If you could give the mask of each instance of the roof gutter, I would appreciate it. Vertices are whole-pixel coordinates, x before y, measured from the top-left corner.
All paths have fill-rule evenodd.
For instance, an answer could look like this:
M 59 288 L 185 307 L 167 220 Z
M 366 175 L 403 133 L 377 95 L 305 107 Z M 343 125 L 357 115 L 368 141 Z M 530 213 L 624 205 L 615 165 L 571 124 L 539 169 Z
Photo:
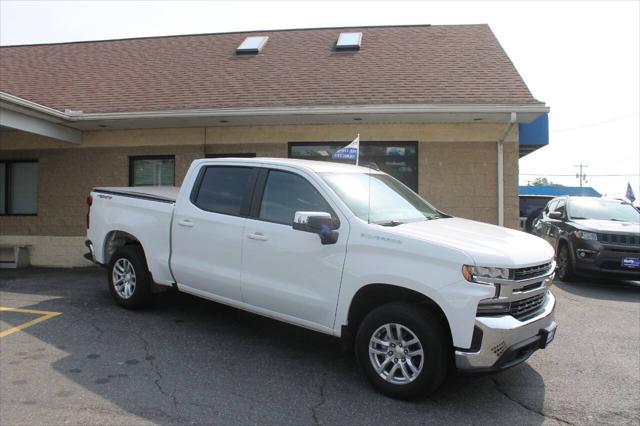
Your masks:
M 49 118 L 49 120 L 58 123 L 62 120 L 68 120 L 69 115 L 63 112 L 10 94 L 5 92 L 0 92 L 0 106 L 14 111 L 23 113 L 45 119 Z M 51 120 L 52 117 L 58 120 Z M 31 115 L 27 113 L 31 111 Z
M 105 120 L 205 117 L 294 116 L 304 116 L 340 114 L 391 114 L 478 113 L 532 113 L 536 114 L 548 112 L 550 108 L 542 104 L 470 104 L 414 104 L 368 105 L 314 106 L 254 107 L 232 108 L 215 108 L 172 110 L 87 113 L 80 111 L 67 111 L 63 112 L 4 92 L 0 92 L 0 102 L 4 107 L 24 113 L 57 122 L 64 121 L 71 123 L 75 122 Z
M 399 114 L 444 113 L 509 113 L 515 111 L 521 113 L 541 113 L 548 112 L 549 108 L 542 104 L 528 105 L 502 105 L 482 104 L 468 105 L 462 104 L 458 105 L 448 104 L 444 105 L 434 104 L 400 104 L 396 105 L 362 105 L 271 107 L 223 108 L 152 111 L 130 112 L 94 113 L 84 113 L 72 116 L 73 121 L 95 120 L 166 118 L 203 117 L 213 116 L 220 117 L 267 116 L 296 116 L 346 114 Z

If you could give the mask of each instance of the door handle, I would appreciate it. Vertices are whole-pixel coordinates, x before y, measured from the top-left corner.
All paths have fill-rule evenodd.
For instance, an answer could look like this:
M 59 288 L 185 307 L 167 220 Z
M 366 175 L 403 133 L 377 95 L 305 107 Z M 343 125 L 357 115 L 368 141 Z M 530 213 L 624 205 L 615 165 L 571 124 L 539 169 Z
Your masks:
M 269 239 L 265 235 L 260 232 L 254 232 L 256 233 L 248 234 L 247 233 L 247 238 L 254 240 L 261 241 L 266 241 Z
M 194 225 L 193 221 L 192 221 L 189 219 L 183 219 L 178 221 L 178 225 L 188 227 L 193 227 Z

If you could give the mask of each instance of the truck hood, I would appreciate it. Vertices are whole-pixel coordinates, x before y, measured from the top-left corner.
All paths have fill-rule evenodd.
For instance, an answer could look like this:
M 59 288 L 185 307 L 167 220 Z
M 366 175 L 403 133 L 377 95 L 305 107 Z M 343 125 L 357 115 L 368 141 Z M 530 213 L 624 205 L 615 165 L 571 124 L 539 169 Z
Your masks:
M 577 227 L 586 231 L 604 232 L 621 233 L 640 233 L 640 223 L 605 220 L 586 219 L 584 220 L 574 220 L 572 221 Z
M 409 223 L 387 228 L 392 233 L 402 237 L 416 239 L 460 250 L 472 258 L 478 266 L 506 267 L 510 268 L 531 266 L 551 261 L 554 255 L 554 249 L 544 240 L 533 235 L 511 229 L 460 218 L 442 218 L 433 220 Z

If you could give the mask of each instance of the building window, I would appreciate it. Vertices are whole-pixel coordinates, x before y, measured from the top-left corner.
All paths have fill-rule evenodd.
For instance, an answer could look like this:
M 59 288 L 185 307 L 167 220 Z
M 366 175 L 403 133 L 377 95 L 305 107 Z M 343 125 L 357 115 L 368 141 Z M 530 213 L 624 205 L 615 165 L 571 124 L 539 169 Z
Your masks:
M 33 215 L 37 214 L 37 196 L 38 166 L 37 162 L 33 160 L 25 161 L 20 160 L 18 161 L 0 161 L 0 215 Z
M 171 186 L 175 185 L 175 156 L 137 156 L 135 157 L 130 157 L 129 174 L 129 186 Z
M 359 164 L 364 166 L 373 163 L 381 170 L 395 177 L 414 191 L 418 192 L 418 142 L 396 142 L 360 141 L 360 151 Z M 342 142 L 289 142 L 289 157 L 293 158 L 326 161 L 332 161 L 353 164 L 353 161 L 331 160 L 331 155 L 339 149 L 347 145 L 348 141 Z

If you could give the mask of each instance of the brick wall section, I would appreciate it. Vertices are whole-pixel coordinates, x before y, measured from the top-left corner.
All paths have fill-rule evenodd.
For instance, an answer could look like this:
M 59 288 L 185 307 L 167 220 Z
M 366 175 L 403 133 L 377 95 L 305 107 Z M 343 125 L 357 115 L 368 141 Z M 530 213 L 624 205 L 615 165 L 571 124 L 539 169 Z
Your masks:
M 169 146 L 114 148 L 23 150 L 0 151 L 0 159 L 38 159 L 38 216 L 0 216 L 0 234 L 7 235 L 79 236 L 86 234 L 85 221 L 86 208 L 85 200 L 93 186 L 127 186 L 129 178 L 129 156 L 142 155 L 176 155 L 176 184 L 180 184 L 192 160 L 203 157 L 203 146 L 199 146 Z
M 454 215 L 490 223 L 497 223 L 497 143 L 488 142 L 466 143 L 423 143 L 419 145 L 420 192 L 440 209 Z M 505 225 L 515 228 L 518 222 L 517 169 L 518 152 L 516 143 L 506 143 L 504 155 L 505 171 L 504 175 L 505 211 Z
M 377 125 L 258 126 L 254 127 L 232 127 L 85 132 L 81 145 L 72 145 L 18 132 L 0 132 L 0 159 L 14 159 L 37 158 L 39 163 L 38 215 L 33 217 L 0 217 L 0 236 L 81 236 L 85 234 L 85 198 L 93 186 L 127 186 L 129 157 L 135 155 L 176 155 L 176 184 L 180 184 L 191 162 L 208 154 L 254 152 L 259 156 L 286 157 L 288 141 L 349 141 L 359 131 L 362 140 L 419 141 L 419 192 L 434 205 L 451 214 L 492 223 L 497 223 L 497 203 L 496 140 L 504 128 L 503 124 L 381 124 Z M 518 151 L 517 132 L 514 128 L 505 146 L 505 225 L 516 228 L 518 223 L 517 166 Z

